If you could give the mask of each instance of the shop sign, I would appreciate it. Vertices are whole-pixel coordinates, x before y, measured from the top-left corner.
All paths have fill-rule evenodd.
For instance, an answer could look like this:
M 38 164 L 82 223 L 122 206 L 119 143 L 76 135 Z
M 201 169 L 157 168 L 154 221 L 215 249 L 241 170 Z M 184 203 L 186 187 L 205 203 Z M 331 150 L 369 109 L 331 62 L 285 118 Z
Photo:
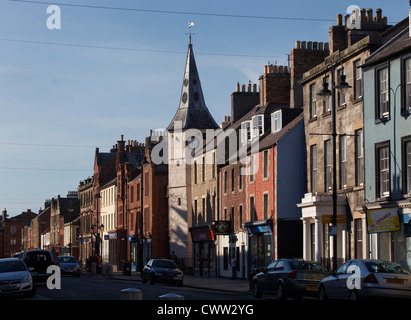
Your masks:
M 214 240 L 214 236 L 212 231 L 210 230 L 199 230 L 197 231 L 193 231 L 192 234 L 193 241 L 212 241 Z
M 214 225 L 213 226 L 213 230 L 216 235 L 229 235 L 230 233 L 230 221 L 216 221 Z
M 367 210 L 367 221 L 368 233 L 375 233 L 384 232 L 397 231 L 401 229 L 400 222 L 398 212 L 398 207 L 393 207 L 391 208 L 384 208 Z

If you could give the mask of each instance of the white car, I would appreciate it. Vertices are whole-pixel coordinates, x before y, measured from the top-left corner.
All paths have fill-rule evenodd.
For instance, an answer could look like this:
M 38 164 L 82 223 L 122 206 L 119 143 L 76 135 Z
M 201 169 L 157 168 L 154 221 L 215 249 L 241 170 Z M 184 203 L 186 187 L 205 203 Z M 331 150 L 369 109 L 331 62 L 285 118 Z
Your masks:
M 17 258 L 5 258 L 0 260 L 0 295 L 23 294 L 30 296 L 34 296 L 36 291 L 30 272 L 27 267 L 21 259 Z
M 411 274 L 400 265 L 394 262 L 379 260 L 366 260 L 354 259 L 346 262 L 335 272 L 329 276 L 321 280 L 319 287 L 319 296 L 320 300 L 333 299 L 347 299 L 356 300 L 361 298 L 376 297 L 411 299 Z

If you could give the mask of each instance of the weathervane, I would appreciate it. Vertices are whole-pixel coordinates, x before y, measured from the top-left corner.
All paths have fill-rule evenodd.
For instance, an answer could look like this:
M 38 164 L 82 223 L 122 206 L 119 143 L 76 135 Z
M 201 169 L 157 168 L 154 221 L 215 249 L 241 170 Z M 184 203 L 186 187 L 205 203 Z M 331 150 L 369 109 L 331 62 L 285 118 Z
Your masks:
M 189 31 L 189 43 L 191 46 L 191 34 L 192 36 L 191 32 L 191 28 L 194 26 L 194 22 L 190 22 L 188 23 Z

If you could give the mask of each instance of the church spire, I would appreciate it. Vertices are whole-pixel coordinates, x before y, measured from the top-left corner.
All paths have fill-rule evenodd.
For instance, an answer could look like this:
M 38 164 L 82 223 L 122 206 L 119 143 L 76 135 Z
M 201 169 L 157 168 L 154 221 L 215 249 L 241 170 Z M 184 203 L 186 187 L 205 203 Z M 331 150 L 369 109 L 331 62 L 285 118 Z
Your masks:
M 191 42 L 191 27 L 195 24 L 191 23 L 189 25 L 190 30 L 189 41 L 187 56 L 179 106 L 173 119 L 167 129 L 169 131 L 174 130 L 174 123 L 180 120 L 182 129 L 217 129 L 218 125 L 217 124 L 211 115 L 205 103 L 199 76 L 195 60 Z

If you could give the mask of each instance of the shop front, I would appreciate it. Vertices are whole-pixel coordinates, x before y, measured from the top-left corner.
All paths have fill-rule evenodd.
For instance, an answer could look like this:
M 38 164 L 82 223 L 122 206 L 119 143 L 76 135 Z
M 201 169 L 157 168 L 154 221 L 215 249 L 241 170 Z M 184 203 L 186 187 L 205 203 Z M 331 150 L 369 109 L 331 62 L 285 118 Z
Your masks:
M 214 234 L 210 226 L 198 226 L 190 228 L 193 244 L 193 257 L 194 275 L 200 277 L 216 277 L 216 250 Z
M 366 212 L 367 216 L 367 229 L 370 236 L 370 244 L 371 258 L 392 261 L 400 264 L 411 272 L 411 203 L 406 200 L 390 204 L 373 206 L 369 204 Z
M 272 219 L 269 219 L 265 221 L 259 221 L 249 222 L 244 225 L 246 229 L 248 234 L 248 265 L 249 277 L 251 277 L 260 270 L 264 268 L 270 264 L 273 260 L 274 253 L 273 248 L 273 223 Z

